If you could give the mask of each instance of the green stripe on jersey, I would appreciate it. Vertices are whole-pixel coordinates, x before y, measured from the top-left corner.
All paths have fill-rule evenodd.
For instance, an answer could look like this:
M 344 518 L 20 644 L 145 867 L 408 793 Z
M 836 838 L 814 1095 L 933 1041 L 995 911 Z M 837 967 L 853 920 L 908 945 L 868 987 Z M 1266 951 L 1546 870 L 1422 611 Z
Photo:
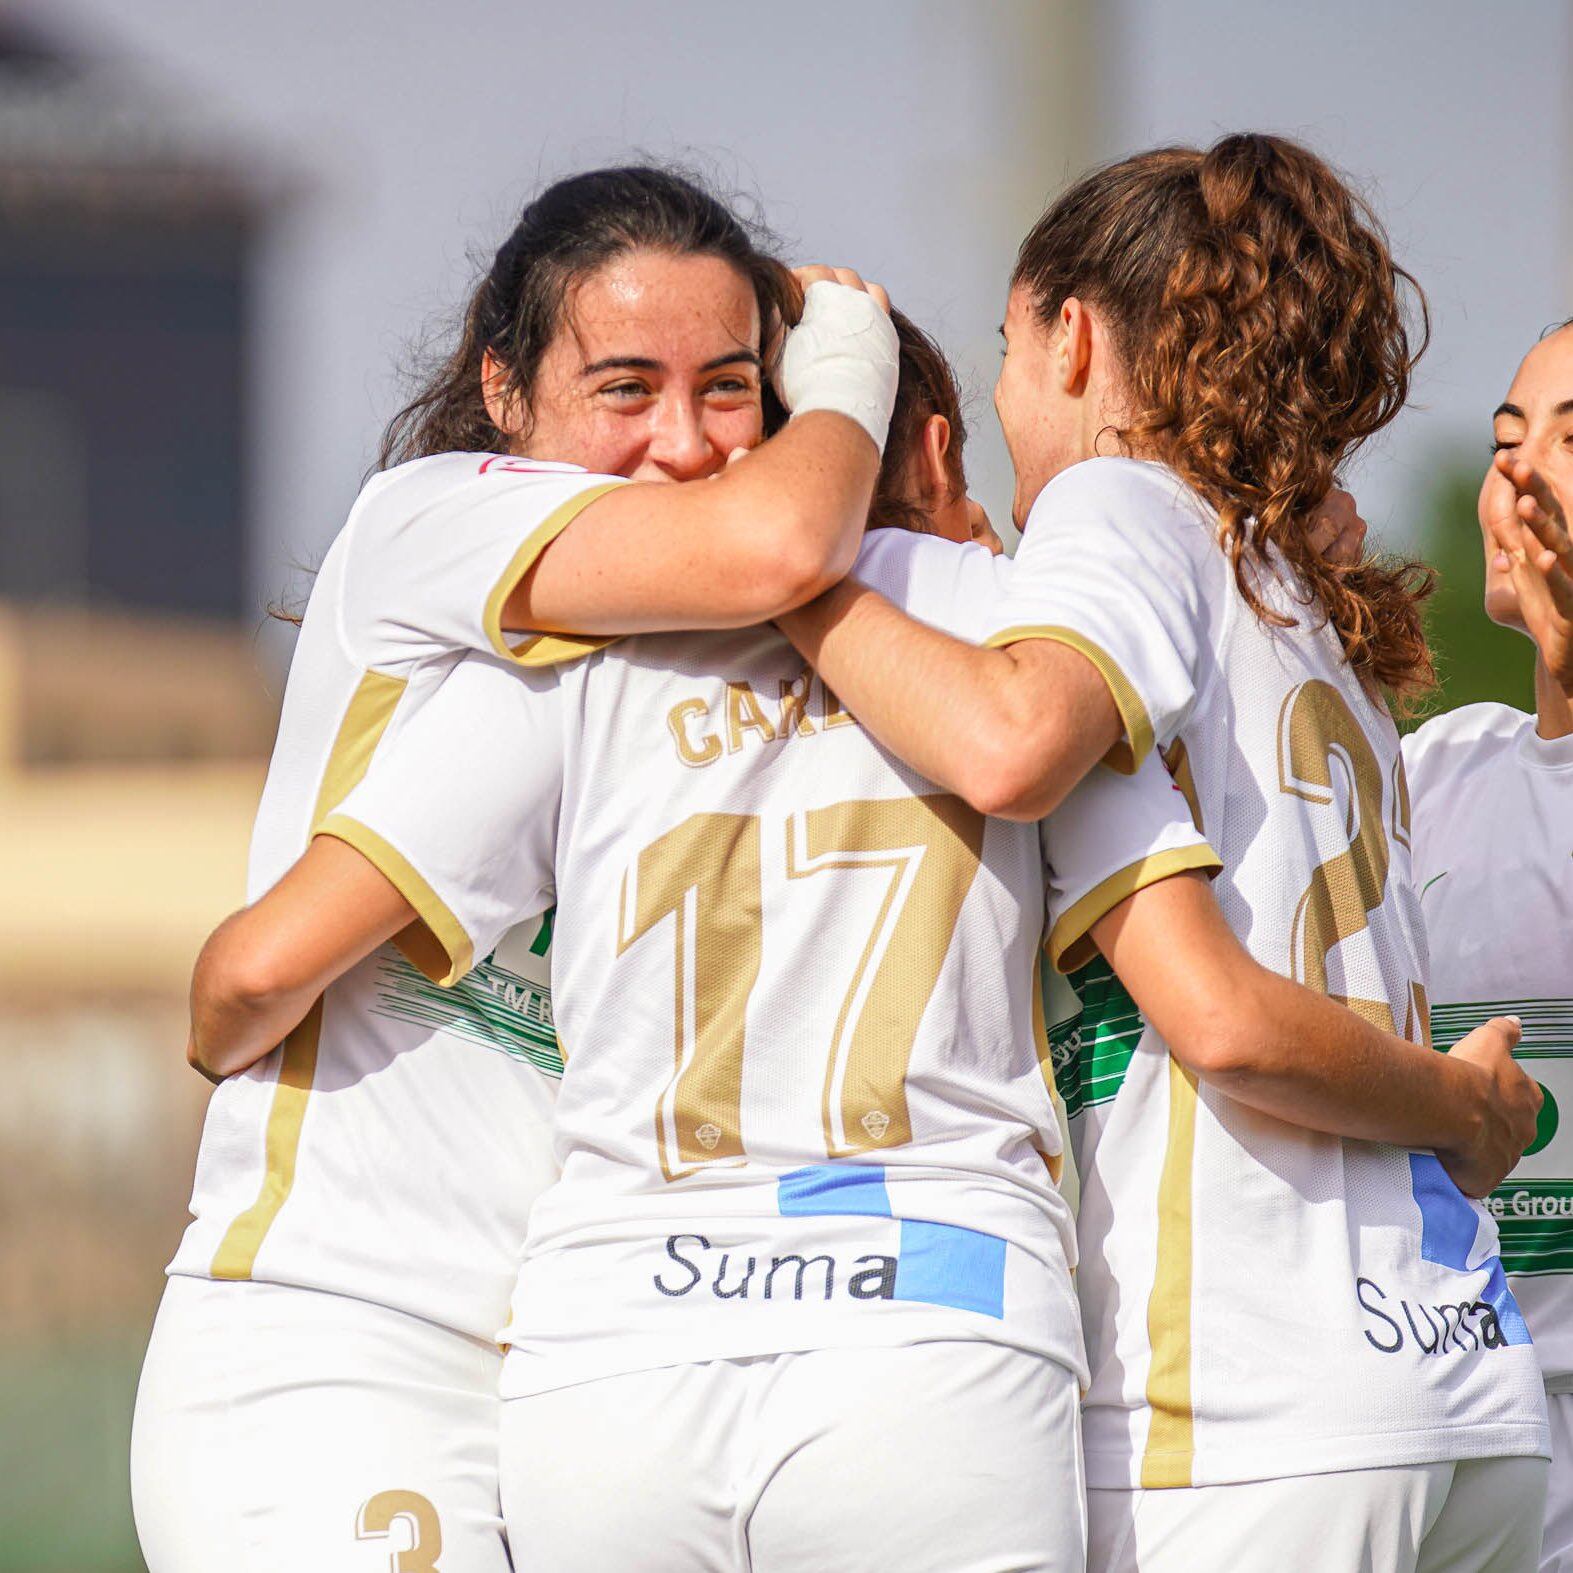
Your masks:
M 1573 1000 L 1562 999 L 1509 1000 L 1431 1005 L 1432 1038 L 1439 1048 L 1447 1048 L 1494 1017 L 1517 1015 L 1523 1023 L 1523 1037 L 1515 1058 L 1573 1057 Z
M 1050 1051 L 1058 1090 L 1071 1119 L 1087 1108 L 1110 1101 L 1117 1095 L 1146 1024 L 1135 1003 L 1104 958 L 1099 957 L 1067 976 L 1081 1006 L 1078 1011 L 1051 1025 L 1049 1031 Z
M 392 951 L 379 963 L 375 1014 L 450 1034 L 527 1062 L 546 1075 L 561 1078 L 564 1066 L 554 1027 L 549 990 L 487 959 L 449 989 L 441 988 Z
M 1526 1155 L 1526 1167 L 1541 1169 L 1534 1178 L 1512 1176 L 1492 1193 L 1487 1205 L 1498 1226 L 1503 1267 L 1512 1275 L 1540 1276 L 1573 1273 L 1573 1178 L 1546 1178 L 1544 1166 L 1566 1167 L 1567 1157 L 1562 1146 L 1551 1146 L 1554 1137 L 1565 1143 L 1568 1135 L 1560 1129 L 1573 1114 L 1573 1108 L 1559 1107 L 1549 1083 L 1556 1082 L 1565 1100 L 1566 1076 L 1546 1066 L 1545 1061 L 1573 1061 L 1573 1000 L 1541 998 L 1434 1004 L 1431 1013 L 1433 1042 L 1444 1050 L 1494 1017 L 1518 1016 L 1523 1024 L 1523 1037 L 1513 1056 L 1541 1081 L 1546 1096 L 1536 1140 Z M 1528 1161 L 1544 1151 L 1537 1164 Z
M 1492 1194 L 1489 1208 L 1497 1223 L 1504 1266 L 1509 1273 L 1539 1275 L 1573 1272 L 1573 1181 L 1517 1181 L 1511 1179 Z

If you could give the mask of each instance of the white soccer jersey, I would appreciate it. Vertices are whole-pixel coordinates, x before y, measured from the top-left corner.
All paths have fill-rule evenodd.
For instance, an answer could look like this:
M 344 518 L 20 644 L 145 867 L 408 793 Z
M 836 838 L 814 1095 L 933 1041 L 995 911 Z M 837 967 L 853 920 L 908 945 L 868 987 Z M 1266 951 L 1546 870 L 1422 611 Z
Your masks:
M 985 819 L 894 761 L 866 736 L 775 631 L 632 638 L 560 674 L 566 760 L 558 847 L 554 990 L 567 1067 L 557 1114 L 562 1179 L 537 1205 L 513 1310 L 503 1391 L 511 1397 L 641 1367 L 807 1349 L 971 1338 L 1016 1345 L 1082 1369 L 1068 1206 L 1052 1180 L 1061 1145 L 1046 1065 L 1037 966 L 1044 897 L 1037 827 Z M 473 741 L 485 732 L 503 751 L 492 767 L 509 774 L 554 745 L 538 735 L 545 709 L 517 698 L 519 677 L 496 664 L 468 662 L 343 807 L 342 815 L 448 893 L 455 921 L 484 932 L 500 915 L 471 909 L 459 867 L 423 846 L 443 802 L 418 760 L 444 759 L 450 811 L 472 817 Z M 1007 570 L 980 549 L 884 530 L 866 543 L 857 573 L 915 613 L 967 636 L 978 632 Z M 505 819 L 493 828 L 507 880 L 534 884 Z M 1189 824 L 1184 808 L 1160 781 L 1150 813 Z M 540 816 L 521 799 L 520 825 Z M 1142 826 L 1143 847 L 1166 833 Z
M 1403 741 L 1414 811 L 1414 868 L 1433 955 L 1433 1029 L 1438 1047 L 1447 1047 L 1495 1015 L 1518 1015 L 1525 1031 L 1516 1055 L 1546 1094 L 1535 1141 L 1513 1173 L 1487 1204 L 1497 1221 L 1508 1280 L 1534 1337 L 1548 1389 L 1573 1393 L 1573 738 L 1539 738 L 1534 717 L 1500 704 L 1475 704 L 1438 716 Z
M 271 1281 L 354 1295 L 486 1337 L 495 1332 L 508 1300 L 531 1197 L 555 1174 L 548 1141 L 557 1062 L 545 968 L 547 890 L 521 906 L 533 921 L 472 970 L 462 937 L 438 923 L 416 966 L 388 946 L 339 979 L 285 1045 L 214 1091 L 200 1145 L 190 1225 L 169 1271 L 188 1275 Z M 252 840 L 247 899 L 259 898 L 305 849 L 310 836 L 468 649 L 497 650 L 513 659 L 546 662 L 577 647 L 569 640 L 524 641 L 511 652 L 499 622 L 510 589 L 578 510 L 618 481 L 569 467 L 466 452 L 414 461 L 369 481 L 318 573 L 291 668 L 278 737 Z M 449 823 L 442 830 L 464 851 L 465 826 Z M 470 974 L 450 992 L 434 981 Z
M 1335 1138 L 1285 1125 L 1226 1098 L 1176 1064 L 1106 967 L 1095 961 L 1073 979 L 1079 998 L 1050 1025 L 1071 1102 L 1080 1181 L 1081 1294 L 1092 1374 L 1084 1415 L 1089 1484 L 1165 1488 L 1545 1449 L 1544 1417 L 1533 1349 L 1503 1275 L 1490 1215 L 1460 1195 L 1433 1155 Z M 1409 869 L 1409 819 L 1395 727 L 1347 669 L 1332 631 L 1312 625 L 1288 578 L 1260 577 L 1263 598 L 1294 624 L 1275 631 L 1250 614 L 1216 539 L 1216 519 L 1169 470 L 1157 464 L 1100 458 L 1074 467 L 1049 484 L 1035 506 L 991 643 L 1053 638 L 1084 651 L 1104 673 L 1126 720 L 1127 759 L 1161 746 L 1225 864 L 1214 889 L 1229 924 L 1256 959 L 1419 1041 L 1425 1033 L 1426 951 Z M 1100 827 L 1095 794 L 1075 797 L 1050 821 L 1050 849 L 1076 871 L 1069 887 L 1098 888 L 1087 859 L 1113 843 Z M 1055 914 L 1055 948 L 1071 964 L 1084 927 L 1069 900 Z M 1102 877 L 1121 880 L 1120 860 L 1105 858 Z

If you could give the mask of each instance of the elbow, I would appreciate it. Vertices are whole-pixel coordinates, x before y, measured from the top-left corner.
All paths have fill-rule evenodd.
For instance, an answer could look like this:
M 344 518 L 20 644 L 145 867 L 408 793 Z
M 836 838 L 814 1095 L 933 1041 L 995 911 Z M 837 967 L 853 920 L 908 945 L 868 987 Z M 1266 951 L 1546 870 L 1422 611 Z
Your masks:
M 1178 1025 L 1164 1037 L 1176 1061 L 1196 1075 L 1207 1078 L 1226 1090 L 1247 1077 L 1262 1064 L 1263 1048 L 1275 1029 L 1256 1007 L 1255 997 L 1247 982 L 1246 986 L 1206 991 L 1206 997 L 1194 997 L 1178 1015 Z
M 298 989 L 301 981 L 292 976 L 283 959 L 253 946 L 244 955 L 225 958 L 204 980 L 205 991 L 211 1002 L 231 1012 L 248 1016 L 264 1014 Z
M 245 1066 L 236 1063 L 229 1063 L 229 1057 L 221 1053 L 212 1051 L 199 1042 L 194 1025 L 189 1036 L 185 1055 L 188 1066 L 216 1085 Z
M 191 1002 L 195 1019 L 228 1019 L 252 1017 L 267 1014 L 304 984 L 286 949 L 269 947 L 247 931 L 242 913 L 215 932 L 198 959 L 191 983 Z
M 1037 821 L 1053 810 L 1065 795 L 1059 776 L 1059 755 L 1054 740 L 1018 717 L 1001 715 L 981 717 L 972 742 L 958 762 L 957 791 L 975 810 L 994 817 L 1023 822 Z
M 775 532 L 767 532 L 757 540 L 754 566 L 747 579 L 754 591 L 756 620 L 766 622 L 799 608 L 841 581 L 853 568 L 861 538 L 856 536 L 830 541 L 812 539 L 805 521 L 792 519 Z
M 987 816 L 1025 822 L 1033 821 L 1043 816 L 1036 806 L 1038 794 L 1033 781 L 1013 759 L 972 756 L 959 774 L 958 793 L 973 809 Z

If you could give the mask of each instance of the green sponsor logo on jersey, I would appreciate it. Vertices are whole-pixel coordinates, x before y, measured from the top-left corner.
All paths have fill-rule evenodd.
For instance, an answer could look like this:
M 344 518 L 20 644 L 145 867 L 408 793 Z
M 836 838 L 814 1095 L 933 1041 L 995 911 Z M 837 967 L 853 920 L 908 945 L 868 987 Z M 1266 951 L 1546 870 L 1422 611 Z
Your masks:
M 546 1075 L 561 1078 L 563 1063 L 554 1028 L 549 989 L 497 963 L 493 953 L 451 988 L 440 988 L 398 954 L 389 951 L 379 963 L 375 1014 L 449 1034 L 527 1062 Z
M 1544 1095 L 1535 1135 L 1516 1172 L 1486 1200 L 1486 1206 L 1498 1225 L 1503 1265 L 1510 1274 L 1538 1276 L 1573 1272 L 1573 1133 L 1562 1133 L 1560 1101 L 1552 1084 L 1559 1086 L 1564 1099 L 1573 1087 L 1573 1000 L 1537 999 L 1437 1004 L 1432 1009 L 1433 1042 L 1444 1050 L 1494 1017 L 1516 1015 L 1523 1022 L 1523 1036 L 1514 1056 L 1538 1082 Z
M 1146 1024 L 1135 1003 L 1104 958 L 1098 957 L 1067 977 L 1080 1008 L 1063 1016 L 1049 1027 L 1050 1052 L 1058 1090 L 1069 1118 L 1074 1118 L 1087 1107 L 1111 1101 L 1119 1091 Z

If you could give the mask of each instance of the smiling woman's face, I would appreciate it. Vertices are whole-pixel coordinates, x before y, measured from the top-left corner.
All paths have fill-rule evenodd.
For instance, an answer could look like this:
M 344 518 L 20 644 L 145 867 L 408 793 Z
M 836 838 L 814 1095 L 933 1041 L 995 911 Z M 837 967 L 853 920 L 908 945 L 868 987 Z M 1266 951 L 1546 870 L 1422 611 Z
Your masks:
M 641 251 L 622 256 L 569 291 L 562 324 L 542 357 L 531 395 L 529 421 L 504 416 L 498 427 L 522 432 L 513 445 L 520 456 L 578 464 L 592 471 L 646 481 L 701 479 L 722 469 L 733 449 L 758 445 L 763 431 L 759 312 L 753 287 L 735 267 L 720 258 Z
M 1567 513 L 1573 513 L 1573 325 L 1559 329 L 1535 346 L 1522 362 L 1505 399 L 1493 415 L 1493 446 L 1530 462 L 1548 483 Z M 1489 472 L 1481 491 L 1479 508 L 1486 562 L 1485 609 L 1494 622 L 1522 629 L 1523 623 L 1506 556 L 1498 550 L 1486 524 L 1487 509 L 1496 490 L 1499 504 L 1507 481 Z

